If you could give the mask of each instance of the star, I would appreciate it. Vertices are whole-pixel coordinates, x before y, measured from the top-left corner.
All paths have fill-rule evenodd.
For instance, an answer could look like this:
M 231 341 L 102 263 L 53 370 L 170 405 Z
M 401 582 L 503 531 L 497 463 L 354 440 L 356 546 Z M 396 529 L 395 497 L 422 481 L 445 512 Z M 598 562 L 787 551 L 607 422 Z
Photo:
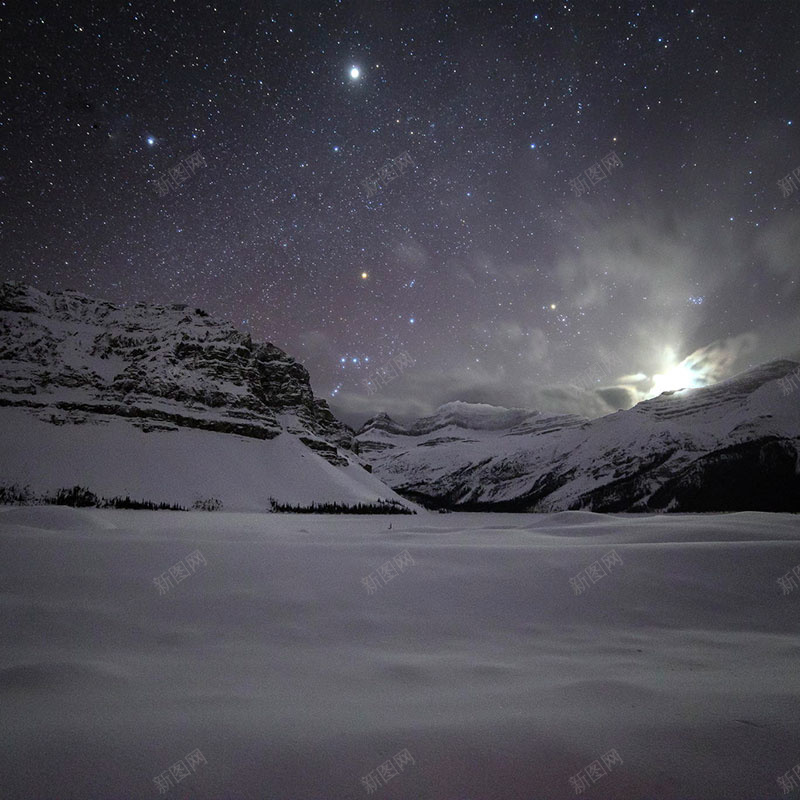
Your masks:
M 664 374 L 680 360 L 654 356 L 666 331 L 681 332 L 702 348 L 707 331 L 734 338 L 751 327 L 775 326 L 769 345 L 777 358 L 794 352 L 790 300 L 800 289 L 784 268 L 768 280 L 757 279 L 754 264 L 787 257 L 783 230 L 800 200 L 800 155 L 791 155 L 791 106 L 772 103 L 795 85 L 790 37 L 775 36 L 775 27 L 791 29 L 791 4 L 771 3 L 770 26 L 754 27 L 746 18 L 725 21 L 726 44 L 737 59 L 703 59 L 722 23 L 692 2 L 676 16 L 669 4 L 643 3 L 647 10 L 619 16 L 622 42 L 592 35 L 598 10 L 573 2 L 522 4 L 501 51 L 486 42 L 463 53 L 463 42 L 487 36 L 484 18 L 456 14 L 453 3 L 432 3 L 425 15 L 367 32 L 358 6 L 337 1 L 334 18 L 321 20 L 317 3 L 293 4 L 291 15 L 271 13 L 240 31 L 229 53 L 229 20 L 217 19 L 222 40 L 203 35 L 215 3 L 199 15 L 170 2 L 93 22 L 18 13 L 18 31 L 44 24 L 48 36 L 14 41 L 0 51 L 0 61 L 24 60 L 30 43 L 38 66 L 14 83 L 13 120 L 2 119 L 12 163 L 36 169 L 45 190 L 32 201 L 23 173 L 2 168 L 0 192 L 28 211 L 4 229 L 9 277 L 46 289 L 67 286 L 116 302 L 187 300 L 306 361 L 314 384 L 336 394 L 332 405 L 348 424 L 361 424 L 381 403 L 382 395 L 354 396 L 351 381 L 405 346 L 417 348 L 416 310 L 425 317 L 427 356 L 392 401 L 400 415 L 477 395 L 499 405 L 523 402 L 534 367 L 559 385 L 615 347 L 645 375 Z M 86 91 L 55 76 L 62 57 L 74 68 L 93 39 L 103 50 L 104 65 Z M 784 141 L 755 160 L 751 113 L 758 108 L 766 121 L 763 135 Z M 554 411 L 606 412 L 606 405 L 563 398 L 550 400 Z M 474 370 L 461 397 L 439 364 Z M 594 72 L 591 86 L 574 73 L 577 49 Z M 656 147 L 667 129 L 682 140 L 679 148 Z M 706 108 L 736 109 L 721 125 Z M 704 196 L 716 181 L 726 189 L 713 204 Z M 176 30 L 194 46 L 177 56 Z M 618 400 L 644 398 L 645 384 L 638 385 Z M 702 82 L 703 91 L 686 91 L 686 75 Z M 455 87 L 463 109 L 447 114 Z M 86 142 L 58 135 L 62 122 Z M 622 103 L 631 106 L 624 130 L 619 123 Z M 725 257 L 733 236 L 742 257 Z M 139 36 L 146 34 L 149 55 L 142 61 Z M 190 77 L 198 92 L 181 94 Z M 97 185 L 113 177 L 113 193 Z M 743 286 L 750 312 L 740 311 Z M 474 324 L 481 336 L 460 335 Z M 80 230 L 85 243 L 62 232 Z

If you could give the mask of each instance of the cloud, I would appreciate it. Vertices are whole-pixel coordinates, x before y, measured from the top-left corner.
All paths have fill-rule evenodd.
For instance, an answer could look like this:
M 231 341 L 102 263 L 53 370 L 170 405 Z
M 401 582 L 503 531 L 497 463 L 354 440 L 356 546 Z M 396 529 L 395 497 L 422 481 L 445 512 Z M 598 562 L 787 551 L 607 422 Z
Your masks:
M 474 367 L 425 371 L 418 365 L 387 385 L 379 393 L 372 395 L 341 392 L 330 404 L 339 418 L 357 428 L 369 417 L 380 411 L 384 411 L 400 422 L 409 422 L 419 417 L 433 414 L 440 405 L 456 400 L 473 403 L 481 403 L 508 408 L 525 408 L 551 414 L 574 414 L 588 418 L 599 417 L 633 405 L 638 395 L 633 387 L 599 385 L 595 387 L 568 385 L 549 385 L 524 376 L 518 381 L 511 381 L 507 370 L 503 366 L 491 369 L 477 363 Z
M 449 328 L 458 334 L 428 344 L 429 364 L 421 363 L 375 396 L 356 399 L 342 394 L 337 401 L 348 414 L 369 416 L 380 408 L 403 421 L 432 413 L 441 404 L 455 400 L 595 417 L 630 407 L 670 384 L 705 385 L 721 381 L 758 364 L 780 358 L 800 359 L 800 278 L 797 267 L 800 251 L 800 216 L 779 213 L 763 225 L 725 225 L 724 198 L 714 196 L 702 213 L 643 211 L 654 206 L 643 202 L 639 209 L 628 206 L 610 219 L 608 206 L 586 202 L 573 204 L 560 218 L 560 241 L 571 242 L 554 255 L 546 280 L 555 285 L 542 294 L 542 274 L 526 266 L 532 260 L 516 257 L 507 263 L 478 250 L 441 266 L 449 277 L 455 313 Z M 476 291 L 489 299 L 480 316 L 465 325 L 462 309 L 471 309 Z M 620 360 L 597 373 L 595 367 L 615 355 Z M 412 249 L 402 257 L 406 263 L 423 260 Z M 558 307 L 551 314 L 547 308 L 552 301 Z
M 681 362 L 681 365 L 700 375 L 703 379 L 705 384 L 712 384 L 731 377 L 746 368 L 747 357 L 757 349 L 758 337 L 753 333 L 745 333 L 740 335 L 717 341 L 696 350 Z
M 327 398 L 331 409 L 336 417 L 357 431 L 369 418 L 383 410 L 396 420 L 403 422 L 409 422 L 420 417 L 430 415 L 434 409 L 430 405 L 407 396 L 394 396 L 390 393 L 384 391 L 377 394 L 369 395 L 365 392 L 361 395 L 357 392 L 340 392 L 335 399 Z
M 637 394 L 634 388 L 629 386 L 618 386 L 597 390 L 598 395 L 606 405 L 616 410 L 630 408 L 638 402 Z

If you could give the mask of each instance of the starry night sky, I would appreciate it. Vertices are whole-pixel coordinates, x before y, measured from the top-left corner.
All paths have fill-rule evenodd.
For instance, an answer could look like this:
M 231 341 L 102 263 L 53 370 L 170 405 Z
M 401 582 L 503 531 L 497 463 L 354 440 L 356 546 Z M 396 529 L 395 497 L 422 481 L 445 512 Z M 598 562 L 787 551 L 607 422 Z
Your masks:
M 328 2 L 190 3 L 186 2 L 40 3 L 0 4 L 3 105 L 0 117 L 0 278 L 26 281 L 41 289 L 74 289 L 117 302 L 189 302 L 278 345 L 309 367 L 315 392 L 352 425 L 383 409 L 401 419 L 426 413 L 454 399 L 598 416 L 667 388 L 713 382 L 768 359 L 800 356 L 800 185 L 786 197 L 778 182 L 800 166 L 800 8 L 795 0 L 704 2 Z M 375 392 L 364 384 L 379 366 L 405 352 L 415 364 Z M 370 192 L 364 181 L 406 152 L 413 162 Z M 613 152 L 621 163 L 594 185 L 585 172 Z M 185 180 L 164 193 L 154 183 L 172 168 Z M 206 162 L 192 173 L 181 165 L 196 151 Z M 624 368 L 595 368 L 613 354 Z

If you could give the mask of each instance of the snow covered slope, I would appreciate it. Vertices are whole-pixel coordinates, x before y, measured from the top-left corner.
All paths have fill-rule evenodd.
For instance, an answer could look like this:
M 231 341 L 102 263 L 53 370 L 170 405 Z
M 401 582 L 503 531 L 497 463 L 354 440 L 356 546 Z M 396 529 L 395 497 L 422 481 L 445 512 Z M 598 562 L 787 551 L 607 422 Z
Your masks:
M 397 498 L 393 492 L 368 472 L 353 452 L 353 432 L 334 418 L 324 401 L 314 399 L 306 369 L 272 344 L 258 344 L 229 325 L 183 305 L 121 307 L 74 292 L 44 293 L 16 282 L 0 284 L 0 487 L 29 486 L 32 493 L 41 495 L 79 484 L 104 497 L 131 495 L 134 499 L 185 504 L 214 497 L 233 510 L 264 510 L 271 496 L 280 502 L 301 503 L 334 501 L 352 503 Z
M 680 511 L 742 510 L 800 510 L 800 393 L 785 394 L 778 380 L 798 366 L 793 362 L 777 360 L 710 387 L 666 393 L 628 410 L 590 421 L 571 416 L 548 416 L 537 413 L 452 402 L 406 429 L 382 413 L 368 422 L 357 435 L 362 454 L 372 462 L 376 473 L 401 493 L 432 506 L 474 509 L 554 511 L 585 508 L 597 511 L 675 510 Z
M 799 588 L 785 594 L 777 581 L 800 564 L 800 516 L 754 512 L 721 515 L 461 514 L 392 517 L 359 516 L 173 513 L 43 507 L 0 509 L 0 726 L 4 732 L 0 795 L 5 800 L 159 800 L 156 777 L 197 749 L 207 761 L 162 795 L 167 800 L 563 800 L 578 797 L 570 779 L 614 748 L 621 761 L 579 795 L 587 800 L 788 800 L 777 780 L 800 762 Z M 362 779 L 404 749 L 414 759 L 368 794 Z M 153 580 L 198 550 L 205 562 L 160 593 Z M 613 567 L 577 595 L 569 582 L 614 552 Z M 403 567 L 370 589 L 361 581 L 404 552 Z

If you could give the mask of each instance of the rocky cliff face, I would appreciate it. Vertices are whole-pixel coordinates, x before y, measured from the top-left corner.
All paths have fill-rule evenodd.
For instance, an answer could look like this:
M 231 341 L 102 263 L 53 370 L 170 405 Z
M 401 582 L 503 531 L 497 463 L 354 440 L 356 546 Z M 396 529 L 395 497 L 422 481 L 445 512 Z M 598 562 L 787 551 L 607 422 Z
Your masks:
M 653 511 L 800 510 L 800 391 L 785 393 L 781 380 L 798 365 L 789 361 L 776 361 L 707 388 L 666 393 L 631 409 L 593 420 L 456 403 L 441 407 L 435 415 L 404 427 L 382 413 L 368 422 L 357 434 L 363 455 L 373 464 L 374 472 L 397 491 L 429 506 L 471 510 L 536 510 Z
M 71 291 L 48 294 L 19 283 L 4 283 L 0 285 L 0 405 L 28 407 L 40 418 L 57 424 L 85 421 L 86 415 L 97 414 L 125 417 L 144 430 L 198 428 L 266 440 L 285 432 L 297 435 L 307 446 L 333 464 L 344 465 L 353 446 L 353 432 L 334 418 L 325 401 L 314 398 L 306 368 L 272 344 L 255 342 L 229 324 L 217 321 L 201 310 L 182 305 L 156 306 L 139 303 L 125 308 Z

